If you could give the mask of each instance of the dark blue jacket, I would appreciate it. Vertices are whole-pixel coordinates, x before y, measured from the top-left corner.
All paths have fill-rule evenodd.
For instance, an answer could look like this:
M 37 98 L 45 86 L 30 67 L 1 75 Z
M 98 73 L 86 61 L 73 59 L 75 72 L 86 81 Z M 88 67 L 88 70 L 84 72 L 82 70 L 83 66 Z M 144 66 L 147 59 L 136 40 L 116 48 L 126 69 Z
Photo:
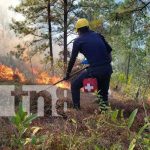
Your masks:
M 73 44 L 73 47 L 71 56 L 70 61 L 69 63 L 67 72 L 70 73 L 73 67 L 79 52 L 83 54 L 87 59 L 90 65 L 90 67 L 95 67 L 102 66 L 103 69 L 105 67 L 103 66 L 108 66 L 111 62 L 110 53 L 112 50 L 108 43 L 105 40 L 103 36 L 98 33 L 94 32 L 90 30 L 87 32 L 81 35 L 77 38 L 75 40 Z

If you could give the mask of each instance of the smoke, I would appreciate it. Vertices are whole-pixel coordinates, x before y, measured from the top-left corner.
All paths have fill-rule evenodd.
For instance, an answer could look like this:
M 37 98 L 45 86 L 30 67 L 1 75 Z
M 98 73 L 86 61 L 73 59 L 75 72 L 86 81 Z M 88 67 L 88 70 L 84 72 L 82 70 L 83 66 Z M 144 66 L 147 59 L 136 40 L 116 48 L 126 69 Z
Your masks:
M 6 56 L 10 51 L 14 51 L 16 50 L 15 47 L 19 44 L 23 44 L 25 40 L 25 37 L 24 39 L 20 39 L 17 37 L 16 36 L 14 32 L 9 28 L 9 24 L 10 24 L 13 17 L 15 20 L 19 20 L 22 19 L 23 16 L 19 14 L 12 12 L 14 11 L 9 10 L 10 5 L 11 6 L 15 7 L 21 1 L 17 0 L 0 0 L 0 56 Z M 54 58 L 59 58 L 59 52 L 63 49 L 56 44 L 56 43 L 53 43 L 53 52 Z M 36 56 L 32 59 L 33 61 L 33 67 L 34 65 L 35 64 L 40 64 L 40 59 L 41 61 L 44 55 L 45 54 L 41 54 L 37 56 Z M 50 49 L 46 50 L 49 51 L 49 50 Z
M 0 55 L 5 55 L 11 51 L 15 49 L 13 48 L 18 44 L 20 40 L 17 38 L 15 36 L 14 32 L 10 30 L 9 25 L 9 24 L 11 21 L 11 19 L 15 16 L 16 18 L 16 14 L 8 9 L 10 8 L 8 7 L 12 6 L 16 6 L 14 5 L 18 4 L 19 0 L 1 0 L 0 3 Z
M 19 4 L 19 0 L 1 0 L 0 3 L 0 25 L 2 20 L 1 21 L 1 17 L 6 19 L 4 20 L 8 23 L 10 23 L 11 19 L 15 16 L 16 19 L 16 17 L 19 18 L 20 17 L 19 14 L 17 14 L 10 10 L 9 9 L 10 6 L 17 6 L 15 5 Z
M 20 1 L 16 0 L 0 0 L 0 64 L 3 64 L 8 66 L 14 69 L 19 68 L 19 70 L 24 71 L 24 73 L 28 75 L 31 74 L 29 70 L 26 65 L 22 62 L 13 58 L 11 55 L 8 55 L 10 51 L 14 51 L 17 44 L 21 43 L 21 40 L 15 36 L 15 33 L 9 28 L 9 24 L 10 24 L 13 17 L 17 18 L 16 17 L 16 14 L 13 12 L 9 10 L 10 5 L 11 6 L 15 6 Z

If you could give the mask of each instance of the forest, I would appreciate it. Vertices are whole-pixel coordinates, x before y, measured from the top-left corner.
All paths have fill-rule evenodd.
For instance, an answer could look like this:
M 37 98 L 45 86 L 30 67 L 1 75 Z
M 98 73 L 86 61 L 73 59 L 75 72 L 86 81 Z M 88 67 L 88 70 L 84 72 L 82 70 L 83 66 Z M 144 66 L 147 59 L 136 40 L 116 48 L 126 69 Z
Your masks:
M 19 14 L 20 18 L 14 16 L 9 24 L 9 30 L 14 34 L 18 41 L 11 42 L 8 53 L 4 55 L 0 52 L 0 127 L 0 149 L 5 150 L 135 150 L 150 150 L 150 42 L 150 0 L 53 0 L 19 0 L 19 4 L 15 6 L 10 6 L 9 10 L 16 14 Z M 83 70 L 86 65 L 82 63 L 84 57 L 80 54 L 76 61 L 72 73 L 76 75 L 67 81 L 62 80 L 65 76 L 70 58 L 74 41 L 78 35 L 75 29 L 75 24 L 79 18 L 86 18 L 89 22 L 89 29 L 96 32 L 104 36 L 106 40 L 112 48 L 112 64 L 113 71 L 110 82 L 109 95 L 110 106 L 105 106 L 102 101 L 97 92 L 93 93 L 86 93 L 81 89 L 81 109 L 79 111 L 72 109 L 71 90 L 70 83 L 80 72 L 77 71 Z M 12 84 L 15 88 L 16 93 L 11 92 L 15 98 L 15 115 L 11 116 L 3 116 L 2 110 L 4 110 L 3 93 L 7 92 Z M 52 116 L 53 112 L 52 95 L 46 92 L 52 85 L 59 82 L 56 86 L 57 90 L 58 100 L 56 104 L 56 110 L 59 116 Z M 36 113 L 39 107 L 37 100 L 40 96 L 45 95 L 43 107 L 44 111 L 42 115 Z M 30 86 L 30 90 L 38 89 L 38 94 L 34 91 L 30 92 L 30 102 L 25 102 L 25 96 L 29 93 L 23 92 Z M 8 41 L 1 35 L 0 39 L 1 47 L 0 51 L 6 51 L 5 49 Z M 23 107 L 23 103 L 28 106 L 31 112 L 25 111 Z M 43 91 L 39 90 L 43 87 Z M 64 109 L 67 105 L 67 110 Z

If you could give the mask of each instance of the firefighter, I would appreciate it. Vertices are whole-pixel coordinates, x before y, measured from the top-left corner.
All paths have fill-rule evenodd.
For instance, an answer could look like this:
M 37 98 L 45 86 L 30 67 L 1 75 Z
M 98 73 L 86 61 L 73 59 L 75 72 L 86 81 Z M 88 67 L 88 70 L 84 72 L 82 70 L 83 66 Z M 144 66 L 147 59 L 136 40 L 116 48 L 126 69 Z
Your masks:
M 112 72 L 111 59 L 111 53 L 112 49 L 101 34 L 95 32 L 89 29 L 89 23 L 87 19 L 83 18 L 82 18 L 77 21 L 75 28 L 79 36 L 74 40 L 73 47 L 71 57 L 68 65 L 67 72 L 64 80 L 68 80 L 70 76 L 70 74 L 75 63 L 78 53 L 82 53 L 85 57 L 87 60 L 89 64 L 89 68 L 80 73 L 72 82 L 71 85 L 72 98 L 73 102 L 73 107 L 76 109 L 80 109 L 80 88 L 82 88 L 84 79 L 92 76 L 93 77 L 97 79 L 98 84 L 98 88 L 99 94 L 106 105 L 108 105 L 108 93 L 110 80 Z

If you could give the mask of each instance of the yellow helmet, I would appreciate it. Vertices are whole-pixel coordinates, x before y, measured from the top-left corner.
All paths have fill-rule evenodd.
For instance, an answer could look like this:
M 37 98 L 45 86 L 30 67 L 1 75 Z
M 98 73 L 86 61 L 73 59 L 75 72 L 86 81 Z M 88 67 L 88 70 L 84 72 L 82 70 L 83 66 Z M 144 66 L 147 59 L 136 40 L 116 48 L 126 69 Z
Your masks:
M 75 27 L 76 33 L 78 29 L 83 27 L 87 27 L 85 26 L 89 27 L 89 23 L 87 19 L 83 18 L 82 18 L 78 20 Z

